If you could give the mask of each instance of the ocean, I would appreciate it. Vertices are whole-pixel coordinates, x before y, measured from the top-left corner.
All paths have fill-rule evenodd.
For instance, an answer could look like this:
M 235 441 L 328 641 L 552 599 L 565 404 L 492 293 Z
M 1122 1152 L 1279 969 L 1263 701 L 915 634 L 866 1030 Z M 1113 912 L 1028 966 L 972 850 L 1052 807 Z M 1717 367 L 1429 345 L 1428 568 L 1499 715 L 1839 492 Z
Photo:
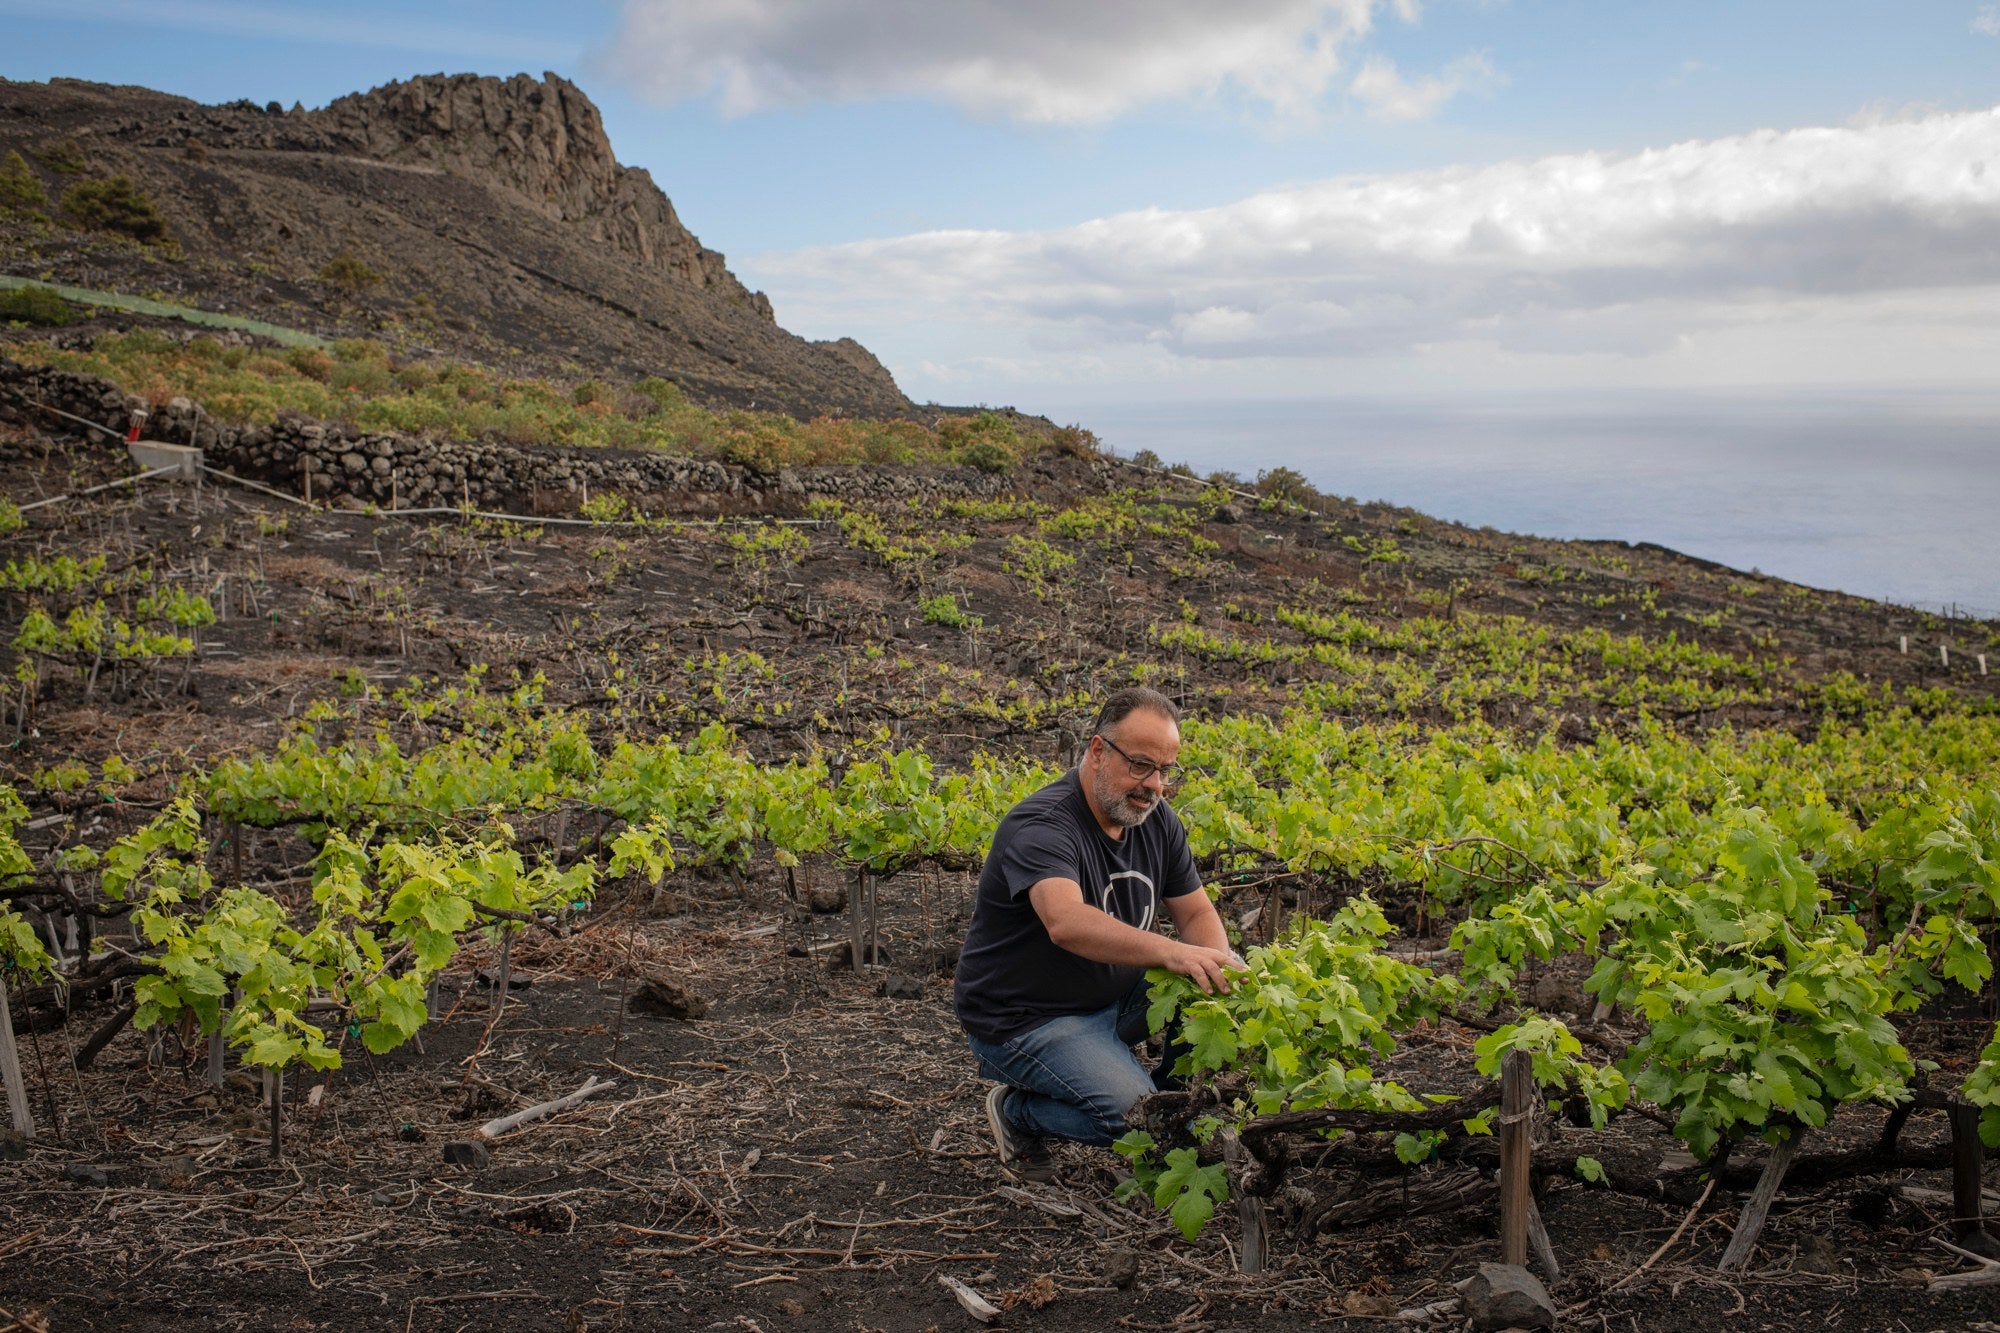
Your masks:
M 1251 481 L 1262 468 L 1293 467 L 1324 493 L 1409 507 L 1441 519 L 1546 537 L 1647 541 L 1744 570 L 1756 570 L 1809 586 L 1963 615 L 2000 617 L 2000 404 L 1915 396 L 1813 402 L 1769 397 L 1597 397 L 1586 399 L 1518 398 L 1472 402 L 1337 399 L 1089 407 L 1077 416 L 1121 456 L 1147 449 L 1203 473 L 1226 468 Z

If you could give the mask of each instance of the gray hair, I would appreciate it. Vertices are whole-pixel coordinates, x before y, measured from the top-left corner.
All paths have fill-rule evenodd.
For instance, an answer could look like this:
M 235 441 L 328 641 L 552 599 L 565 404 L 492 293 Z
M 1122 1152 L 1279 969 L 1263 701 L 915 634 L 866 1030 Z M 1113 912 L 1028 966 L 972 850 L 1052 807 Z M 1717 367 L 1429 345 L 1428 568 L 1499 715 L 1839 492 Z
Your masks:
M 1106 699 L 1099 712 L 1093 730 L 1093 734 L 1103 734 L 1134 712 L 1141 711 L 1156 713 L 1178 724 L 1181 718 L 1180 710 L 1168 697 L 1156 690 L 1147 687 L 1135 686 L 1118 690 Z

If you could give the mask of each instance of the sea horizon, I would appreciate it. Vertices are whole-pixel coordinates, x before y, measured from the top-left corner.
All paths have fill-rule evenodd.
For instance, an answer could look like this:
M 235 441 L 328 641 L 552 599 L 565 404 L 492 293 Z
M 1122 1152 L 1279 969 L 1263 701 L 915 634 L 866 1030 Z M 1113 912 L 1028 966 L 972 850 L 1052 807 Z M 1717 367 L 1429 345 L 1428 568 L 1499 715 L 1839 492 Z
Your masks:
M 1654 543 L 1705 560 L 1818 588 L 1955 615 L 2000 619 L 2000 557 L 1994 553 L 1994 516 L 2000 513 L 2000 405 L 1983 395 L 1910 392 L 1810 398 L 1783 394 L 1667 394 L 1651 392 L 1434 397 L 1353 396 L 1078 406 L 1074 415 L 1120 457 L 1146 450 L 1202 473 L 1227 469 L 1252 482 L 1259 471 L 1289 466 L 1326 494 L 1414 509 L 1440 520 L 1546 538 Z

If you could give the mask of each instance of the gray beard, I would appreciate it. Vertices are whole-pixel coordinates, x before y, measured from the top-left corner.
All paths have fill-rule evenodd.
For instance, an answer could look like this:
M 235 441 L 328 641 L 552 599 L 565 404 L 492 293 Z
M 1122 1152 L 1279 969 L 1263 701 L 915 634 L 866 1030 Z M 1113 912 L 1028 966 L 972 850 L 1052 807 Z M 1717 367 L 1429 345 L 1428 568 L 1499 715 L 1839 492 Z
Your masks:
M 1138 808 L 1125 794 L 1118 794 L 1103 802 L 1105 813 L 1111 822 L 1125 828 L 1135 827 L 1143 823 L 1158 805 L 1157 798 L 1143 809 Z

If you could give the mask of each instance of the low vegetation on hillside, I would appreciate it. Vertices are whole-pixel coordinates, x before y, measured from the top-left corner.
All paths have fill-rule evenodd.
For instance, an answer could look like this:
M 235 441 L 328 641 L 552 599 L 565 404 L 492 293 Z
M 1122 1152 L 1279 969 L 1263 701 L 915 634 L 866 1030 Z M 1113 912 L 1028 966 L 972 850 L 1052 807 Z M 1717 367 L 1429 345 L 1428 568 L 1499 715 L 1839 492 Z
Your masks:
M 275 348 L 226 344 L 208 336 L 181 341 L 150 330 L 100 336 L 87 348 L 59 348 L 37 342 L 18 343 L 11 353 L 25 362 L 103 376 L 156 403 L 187 395 L 219 422 L 269 423 L 283 410 L 378 430 L 458 439 L 665 450 L 762 468 L 832 464 L 960 464 L 998 473 L 1013 467 L 1024 451 L 1044 442 L 1068 450 L 1094 447 L 1087 431 L 1062 427 L 1047 441 L 1027 441 L 1008 418 L 992 412 L 942 415 L 931 423 L 824 417 L 801 421 L 779 412 L 712 411 L 693 404 L 675 383 L 647 377 L 621 387 L 596 378 L 572 383 L 510 376 L 452 359 L 399 358 L 381 343 L 360 339 L 336 341 L 330 348 Z M 38 311 L 49 308 L 50 297 L 24 287 L 12 299 Z

